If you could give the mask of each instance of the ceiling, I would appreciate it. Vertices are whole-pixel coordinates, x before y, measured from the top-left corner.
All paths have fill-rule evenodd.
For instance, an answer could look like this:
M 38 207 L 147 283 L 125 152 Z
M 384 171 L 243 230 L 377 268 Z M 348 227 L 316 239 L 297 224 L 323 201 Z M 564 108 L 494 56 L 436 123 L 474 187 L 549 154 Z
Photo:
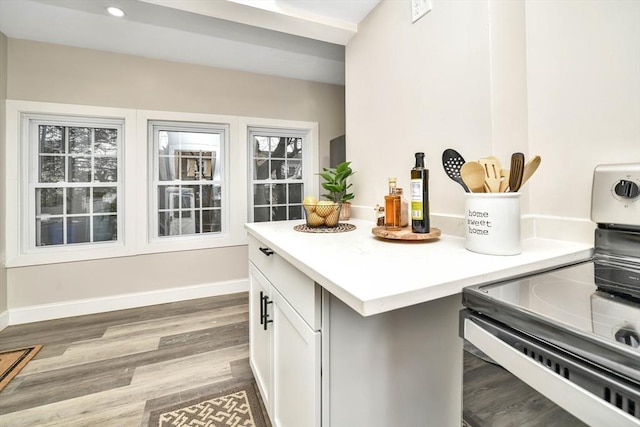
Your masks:
M 377 4 L 380 0 L 0 0 L 0 32 L 12 38 L 32 40 L 141 56 L 335 84 L 344 84 L 344 47 L 357 31 L 358 24 Z M 126 11 L 123 19 L 110 16 L 106 11 L 106 6 L 116 6 Z

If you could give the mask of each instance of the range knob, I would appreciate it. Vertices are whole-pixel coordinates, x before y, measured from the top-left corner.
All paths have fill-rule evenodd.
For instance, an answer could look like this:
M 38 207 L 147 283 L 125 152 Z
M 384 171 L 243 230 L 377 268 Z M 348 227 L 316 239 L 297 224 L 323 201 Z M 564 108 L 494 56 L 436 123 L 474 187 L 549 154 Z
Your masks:
M 638 348 L 640 345 L 640 337 L 637 332 L 629 328 L 622 328 L 617 331 L 614 336 L 617 341 L 632 347 L 633 348 Z
M 640 195 L 640 190 L 639 186 L 635 182 L 627 180 L 621 180 L 615 185 L 614 190 L 615 194 L 623 198 L 627 198 L 632 199 Z

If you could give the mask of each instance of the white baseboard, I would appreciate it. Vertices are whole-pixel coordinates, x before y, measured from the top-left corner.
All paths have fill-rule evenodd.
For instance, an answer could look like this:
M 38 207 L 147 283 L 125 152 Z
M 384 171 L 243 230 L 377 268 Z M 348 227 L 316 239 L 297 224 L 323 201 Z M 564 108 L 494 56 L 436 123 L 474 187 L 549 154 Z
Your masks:
M 0 314 L 0 331 L 1 331 L 9 325 L 9 312 L 10 311 L 6 310 L 1 313 Z
M 5 317 L 8 325 L 22 324 L 47 320 L 119 310 L 146 306 L 207 297 L 248 291 L 249 287 L 247 278 L 242 280 L 213 283 L 186 287 L 174 288 L 97 298 L 67 301 L 57 303 L 37 305 L 12 309 L 7 312 L 0 314 L 0 329 L 2 329 L 3 320 Z

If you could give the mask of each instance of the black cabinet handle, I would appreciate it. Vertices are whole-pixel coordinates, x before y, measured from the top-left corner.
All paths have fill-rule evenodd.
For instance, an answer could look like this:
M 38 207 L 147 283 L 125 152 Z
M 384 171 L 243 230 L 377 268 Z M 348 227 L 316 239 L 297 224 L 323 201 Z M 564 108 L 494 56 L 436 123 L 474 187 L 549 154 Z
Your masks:
M 273 255 L 274 253 L 270 248 L 266 247 L 260 247 L 259 250 L 264 254 L 267 256 Z
M 260 310 L 264 313 L 263 320 L 263 328 L 266 332 L 268 323 L 274 323 L 272 322 L 274 321 L 269 319 L 268 310 L 268 305 L 274 303 L 271 301 L 269 301 L 269 297 L 265 295 L 261 295 L 262 301 L 262 310 Z
M 263 291 L 260 291 L 260 324 L 263 325 L 264 321 L 264 303 L 263 305 L 264 298 Z

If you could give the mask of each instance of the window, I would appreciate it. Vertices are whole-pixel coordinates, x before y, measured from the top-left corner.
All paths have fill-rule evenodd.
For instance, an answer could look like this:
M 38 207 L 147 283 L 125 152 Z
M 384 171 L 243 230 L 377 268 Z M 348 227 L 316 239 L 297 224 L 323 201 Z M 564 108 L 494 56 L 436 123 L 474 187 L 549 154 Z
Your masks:
M 87 244 L 118 241 L 120 237 L 119 233 L 121 181 L 119 163 L 122 140 L 123 121 L 119 120 L 67 117 L 41 116 L 26 116 L 29 146 L 29 167 L 28 194 L 30 218 L 29 223 L 29 244 L 30 248 Z
M 249 215 L 252 222 L 260 222 L 303 219 L 302 202 L 304 195 L 304 167 L 303 156 L 305 148 L 305 132 L 298 130 L 292 130 L 257 128 L 250 128 L 249 133 L 250 173 L 251 177 L 250 188 L 252 202 L 252 210 Z
M 155 208 L 152 221 L 152 237 L 163 238 L 178 236 L 222 233 L 225 226 L 223 222 L 223 210 L 227 209 L 225 201 L 226 189 L 222 171 L 225 148 L 227 144 L 228 126 L 214 124 L 156 121 L 149 121 L 149 128 L 153 157 L 152 180 L 152 204 Z

